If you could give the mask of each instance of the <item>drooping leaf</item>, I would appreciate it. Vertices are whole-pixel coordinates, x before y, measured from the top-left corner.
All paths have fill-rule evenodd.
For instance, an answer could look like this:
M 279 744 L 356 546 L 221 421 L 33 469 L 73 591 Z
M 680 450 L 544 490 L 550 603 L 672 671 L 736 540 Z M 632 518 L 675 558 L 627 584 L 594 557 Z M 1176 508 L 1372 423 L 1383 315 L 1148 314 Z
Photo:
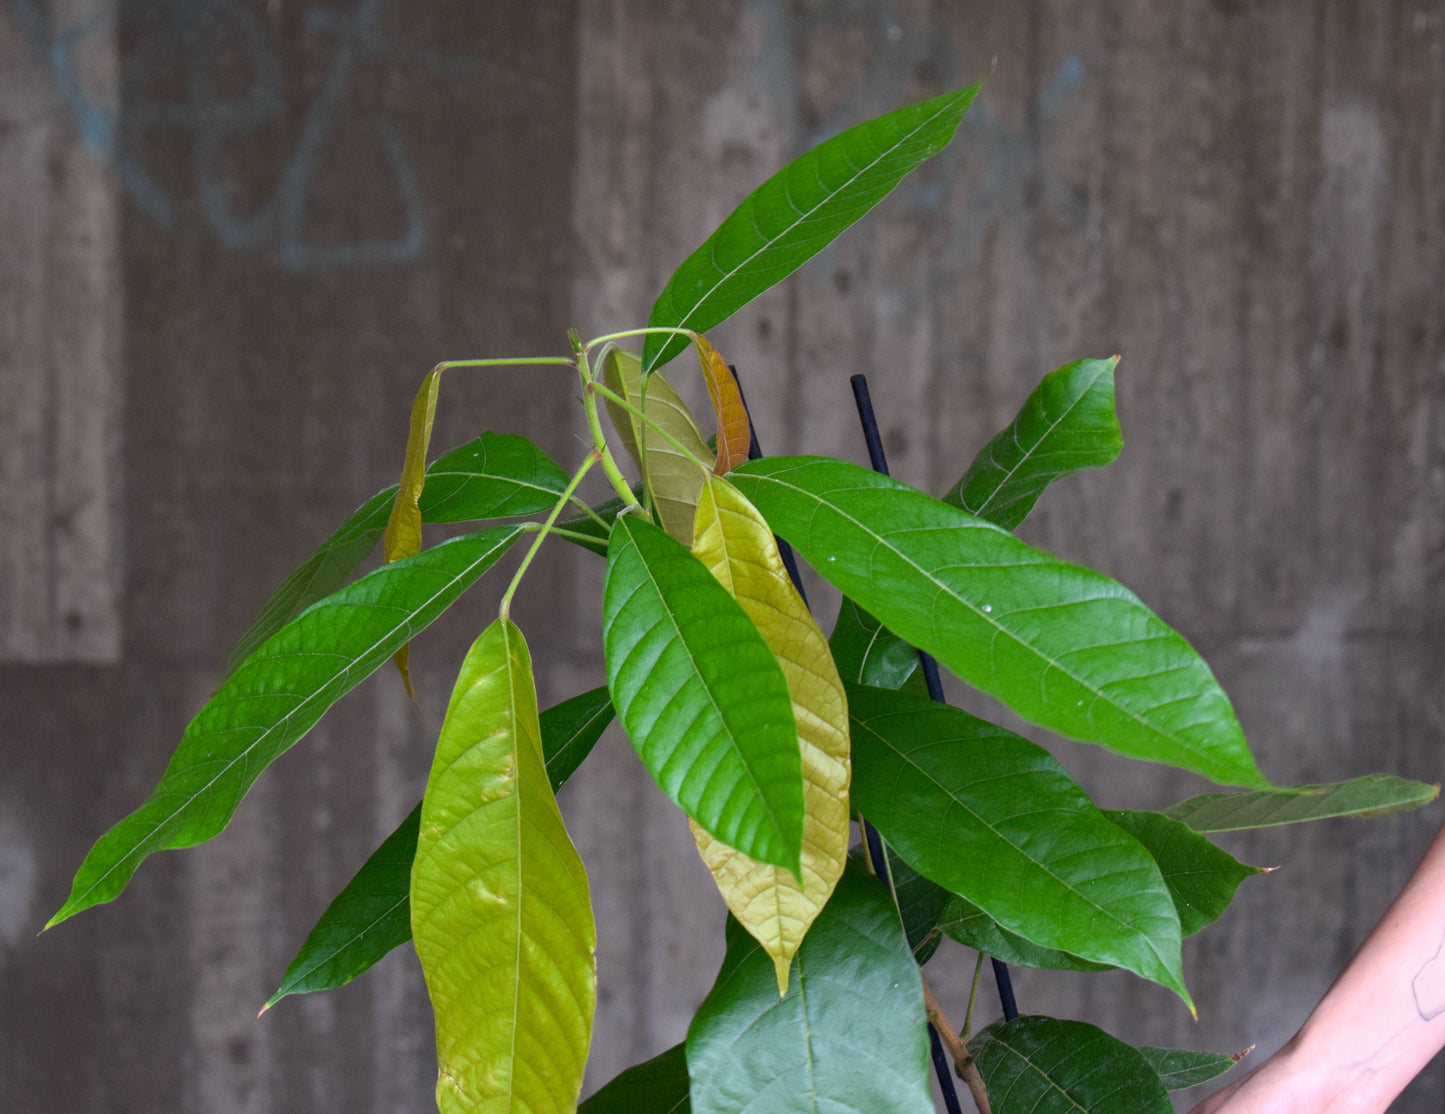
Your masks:
M 566 486 L 569 477 L 540 448 L 522 436 L 489 432 L 446 453 L 429 467 L 418 505 L 423 523 L 453 523 L 529 515 L 549 509 Z M 232 672 L 258 646 L 302 611 L 342 586 L 380 540 L 399 491 L 395 484 L 367 500 L 325 543 L 293 572 L 269 600 L 231 652 L 227 669 Z
M 692 553 L 633 513 L 617 517 L 610 537 L 604 596 L 604 647 L 610 691 L 619 717 L 641 759 L 665 793 L 715 837 L 753 858 L 799 872 L 804 812 L 803 782 L 796 728 L 787 684 L 777 660 L 742 608 Z
M 750 420 L 736 379 L 728 365 L 705 337 L 699 335 L 695 342 L 704 378 L 717 422 L 717 458 L 713 471 L 718 475 L 724 475 L 737 465 L 748 459 L 751 436 Z
M 830 648 L 840 673 L 847 682 L 891 689 L 903 689 L 913 678 L 922 681 L 918 653 L 914 648 L 889 632 L 879 622 L 850 599 L 845 598 L 842 602 L 833 633 L 830 638 Z
M 140 862 L 153 851 L 192 846 L 219 834 L 260 772 L 304 735 L 330 705 L 354 687 L 444 611 L 511 546 L 521 531 L 516 526 L 499 526 L 457 538 L 409 559 L 384 566 L 307 610 L 262 645 L 222 685 L 190 723 L 161 780 L 141 807 L 110 829 L 92 848 L 76 875 L 70 898 L 49 923 L 53 925 L 86 908 L 118 896 Z
M 894 111 L 854 127 L 804 153 L 753 191 L 679 268 L 666 285 L 650 313 L 648 326 L 687 328 L 704 333 L 764 291 L 784 279 L 863 216 L 917 166 L 947 146 L 979 87 L 973 86 Z M 687 342 L 679 336 L 648 335 L 643 354 L 644 367 L 651 372 L 681 352 Z
M 967 1043 L 985 1083 L 993 1114 L 1155 1114 L 1172 1114 L 1173 1107 L 1158 1073 L 1140 1052 L 1086 1022 L 1023 1015 L 1011 1021 L 994 1023 Z
M 843 1114 L 931 1114 L 929 1051 L 921 981 L 887 892 L 877 880 L 850 866 L 800 948 L 787 994 L 779 1001 L 773 965 L 760 945 L 730 917 L 727 930 L 727 953 L 716 982 L 693 1019 L 686 1047 L 693 1114 L 785 1114 L 815 1110 Z
M 650 1060 L 627 1069 L 595 1093 L 579 1107 L 578 1114 L 690 1114 L 689 1081 L 684 1044 L 678 1044 Z
M 325 911 L 286 970 L 279 988 L 269 997 L 262 1008 L 263 1013 L 288 995 L 341 987 L 356 978 L 393 949 L 411 939 L 409 884 L 416 849 L 421 809 L 420 802 L 372 855 Z
M 715 456 L 702 436 L 688 407 L 666 379 L 652 375 L 643 386 L 638 356 L 611 346 L 601 361 L 605 385 L 643 411 L 656 426 L 681 444 L 686 452 L 632 414 L 606 399 L 613 422 L 630 454 L 641 469 L 665 531 L 684 545 L 691 545 L 694 513 L 706 470 L 714 467 Z M 701 468 L 687 453 L 703 463 Z
M 416 555 L 422 548 L 421 519 L 419 500 L 424 485 L 427 455 L 443 367 L 437 366 L 428 373 L 414 398 L 401 476 L 383 539 L 385 558 L 389 562 Z
M 1116 459 L 1123 444 L 1114 404 L 1114 372 L 1119 357 L 1108 359 L 1085 359 L 1064 366 L 1047 375 L 1026 401 L 1016 418 L 981 450 L 962 479 L 943 497 L 945 501 L 1006 529 L 1015 529 L 1032 509 L 1043 489 L 1052 481 L 1081 469 L 1106 465 Z
M 1182 973 L 1179 919 L 1156 863 L 1145 849 L 1103 815 L 1056 760 L 1029 741 L 953 707 L 901 693 L 849 685 L 854 767 L 853 797 L 857 805 L 901 857 L 922 874 L 980 907 L 1002 926 L 1032 942 L 1098 962 L 1125 968 L 1171 988 L 1188 1004 Z
M 900 637 L 936 656 L 940 663 L 1035 723 L 1083 741 L 1102 743 L 1128 756 L 1178 765 L 1225 784 L 1265 786 L 1226 695 L 1194 649 L 1122 586 L 1099 573 L 1066 563 L 1024 544 L 1013 535 L 897 481 L 851 464 L 826 458 L 780 457 L 746 462 L 729 477 L 734 484 L 821 574 Z
M 417 843 L 420 803 L 367 861 L 325 911 L 285 973 L 280 988 L 266 1001 L 263 1012 L 286 995 L 338 988 L 365 971 L 395 947 L 411 939 L 409 887 Z M 586 757 L 614 716 L 605 686 L 575 696 L 540 713 L 540 731 L 549 784 L 555 793 Z
M 1437 798 L 1440 786 L 1416 782 L 1384 774 L 1371 774 L 1336 783 L 1318 784 L 1289 789 L 1223 794 L 1206 794 L 1190 798 L 1163 811 L 1163 815 L 1179 821 L 1200 832 L 1218 832 L 1251 829 L 1346 816 L 1371 817 L 1422 807 Z
M 1172 1049 L 1141 1046 L 1136 1049 L 1160 1076 L 1161 1081 L 1168 1091 L 1181 1090 L 1207 1082 L 1227 1072 L 1248 1055 L 1250 1050 L 1232 1054 L 1221 1054 L 1182 1049 Z
M 1120 811 L 1110 810 L 1104 813 L 1110 820 L 1141 843 L 1157 861 L 1178 913 L 1183 934 L 1188 937 L 1217 920 L 1231 902 L 1240 883 L 1249 876 L 1262 873 L 1261 868 L 1248 866 L 1182 823 L 1155 812 Z
M 824 636 L 789 578 L 767 523 L 726 480 L 713 476 L 705 484 L 697 512 L 697 535 L 692 551 L 741 606 L 779 662 L 790 694 L 800 750 L 806 811 L 803 824 L 801 882 L 784 869 L 755 860 L 716 839 L 692 822 L 696 844 L 733 916 L 761 943 L 775 965 L 780 994 L 786 990 L 792 957 L 841 876 L 847 856 L 850 822 L 848 791 L 850 776 L 847 701 Z
M 461 668 L 440 735 L 425 794 L 410 890 L 413 936 L 435 1015 L 438 1062 L 437 1104 L 442 1114 L 489 1111 L 570 1110 L 576 1106 L 589 1046 L 596 994 L 595 931 L 585 870 L 564 826 L 544 766 L 530 659 L 520 630 L 501 617 L 478 637 Z

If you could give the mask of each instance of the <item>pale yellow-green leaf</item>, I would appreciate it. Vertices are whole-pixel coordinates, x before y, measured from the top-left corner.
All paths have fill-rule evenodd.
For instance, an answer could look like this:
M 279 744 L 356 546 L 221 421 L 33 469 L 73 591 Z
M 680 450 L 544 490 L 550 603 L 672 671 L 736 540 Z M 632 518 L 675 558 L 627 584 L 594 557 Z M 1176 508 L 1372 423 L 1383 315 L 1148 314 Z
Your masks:
M 692 413 L 668 381 L 658 373 L 647 377 L 644 392 L 638 356 L 611 346 L 600 360 L 604 384 L 646 414 L 648 419 L 687 450 L 686 455 L 665 436 L 608 400 L 609 412 L 626 449 L 639 465 L 663 527 L 674 539 L 687 546 L 692 543 L 694 514 L 705 473 L 714 467 L 716 456 L 703 439 Z
M 802 851 L 802 887 L 789 871 L 750 859 L 692 824 L 693 835 L 728 907 L 773 959 L 781 993 L 786 991 L 791 960 L 808 929 L 831 895 L 846 862 L 849 827 L 850 756 L 846 697 L 825 638 L 789 578 L 768 525 L 756 509 L 724 479 L 708 477 L 698 505 L 694 553 L 736 598 L 778 659 L 787 682 L 799 735 L 806 802 Z
M 427 374 L 413 402 L 403 466 L 397 492 L 383 537 L 385 561 L 390 562 L 417 555 L 422 547 L 422 519 L 419 502 L 426 475 L 426 457 L 433 425 L 442 367 L 437 366 Z M 409 672 L 409 643 L 401 646 L 392 657 L 409 695 L 416 699 Z
M 589 1046 L 596 994 L 595 933 L 585 869 L 564 827 L 545 769 L 529 654 L 519 629 L 500 617 L 474 643 L 457 678 L 424 797 L 410 891 L 413 936 L 435 1014 L 438 1062 L 437 1104 L 442 1114 L 514 1114 L 575 1109 Z

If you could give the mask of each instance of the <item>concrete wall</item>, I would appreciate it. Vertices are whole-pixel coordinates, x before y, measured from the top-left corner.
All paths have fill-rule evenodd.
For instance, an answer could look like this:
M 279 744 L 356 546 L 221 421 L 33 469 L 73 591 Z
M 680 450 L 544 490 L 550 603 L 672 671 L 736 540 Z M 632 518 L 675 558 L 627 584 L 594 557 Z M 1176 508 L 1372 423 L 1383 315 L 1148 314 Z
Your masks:
M 385 673 L 346 699 L 255 788 L 225 835 L 200 849 L 147 861 L 122 899 L 36 938 L 92 840 L 143 797 L 221 671 L 227 649 L 273 586 L 361 500 L 396 477 L 412 391 L 439 358 L 566 352 L 565 328 L 592 332 L 640 324 L 669 271 L 751 187 L 813 141 L 893 105 L 994 74 L 953 146 L 836 245 L 712 337 L 743 372 L 766 449 L 862 456 L 845 378 L 870 373 L 896 475 L 939 490 L 1047 371 L 1077 356 L 1121 353 L 1120 406 L 1128 447 L 1117 465 L 1052 490 L 1024 531 L 1031 540 L 1123 579 L 1201 648 L 1232 695 L 1267 773 L 1280 782 L 1331 780 L 1378 769 L 1436 782 L 1445 734 L 1445 190 L 1445 4 L 1286 0 L 1148 4 L 600 0 L 531 3 L 8 0 L 0 15 L 0 708 L 0 1109 L 18 1111 L 394 1112 L 428 1110 L 433 1072 L 429 1013 L 414 959 L 402 949 L 348 989 L 289 1001 L 252 1020 L 316 916 L 417 797 L 430 759 L 431 730 Z M 1023 1008 L 1086 1018 L 1137 1042 L 1270 1052 L 1293 1030 L 1402 883 L 1439 823 L 1438 809 L 1369 823 L 1337 821 L 1231 840 L 1237 855 L 1285 870 L 1247 882 L 1234 909 L 1185 951 L 1198 1025 L 1166 994 L 1129 977 L 1019 973 Z M 562 802 L 592 876 L 599 923 L 600 1002 L 589 1087 L 679 1039 L 720 958 L 720 907 L 679 818 L 617 736 L 609 734 Z M 513 610 L 531 641 L 544 704 L 600 682 L 597 561 L 553 552 Z M 439 447 L 490 428 L 528 433 L 565 462 L 577 460 L 579 417 L 567 380 L 544 371 L 454 374 L 443 387 Z M 1106 806 L 1150 807 L 1201 790 L 1193 780 L 1061 743 L 1057 751 Z M 421 702 L 439 719 L 459 653 L 496 606 L 491 583 L 413 648 Z M 1437 1062 L 1395 1109 L 1437 1112 L 1445 1101 L 1445 1070 Z M 969 957 L 958 948 L 939 959 L 941 997 L 961 1014 Z

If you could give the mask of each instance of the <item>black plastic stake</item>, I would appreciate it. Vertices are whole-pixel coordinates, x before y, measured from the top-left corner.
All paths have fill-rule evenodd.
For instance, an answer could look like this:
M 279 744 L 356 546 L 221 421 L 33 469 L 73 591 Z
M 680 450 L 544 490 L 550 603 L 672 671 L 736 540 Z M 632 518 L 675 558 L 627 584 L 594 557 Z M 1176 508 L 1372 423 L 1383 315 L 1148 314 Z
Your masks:
M 878 473 L 890 475 L 865 375 L 857 374 L 850 379 L 872 467 Z M 1003 1014 L 1006 1020 L 1011 1021 L 1019 1016 L 1007 965 L 990 956 Z M 931 655 L 919 650 L 920 664 L 930 697 L 935 702 L 946 703 L 937 663 Z

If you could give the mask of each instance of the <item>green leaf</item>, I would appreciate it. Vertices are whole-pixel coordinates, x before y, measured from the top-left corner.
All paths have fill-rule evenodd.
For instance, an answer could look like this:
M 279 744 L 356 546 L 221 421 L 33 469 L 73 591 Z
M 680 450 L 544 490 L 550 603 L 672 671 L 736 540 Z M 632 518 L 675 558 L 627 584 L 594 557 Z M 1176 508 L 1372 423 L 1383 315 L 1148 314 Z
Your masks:
M 938 922 L 938 930 L 943 934 L 968 947 L 973 948 L 1012 966 L 1042 969 L 1096 972 L 1111 969 L 1111 965 L 1093 962 L 1060 950 L 1040 946 L 1002 927 L 981 909 L 964 898 L 954 895 Z
M 797 953 L 787 993 L 780 1001 L 772 962 L 759 944 L 730 917 L 727 929 L 727 953 L 716 982 L 693 1019 L 686 1048 L 694 1114 L 777 1114 L 821 1110 L 837 1114 L 930 1114 L 929 1049 L 921 981 L 891 901 L 880 882 L 850 865 Z
M 1226 784 L 1265 786 L 1227 698 L 1198 653 L 1119 583 L 1034 549 L 1007 532 L 888 477 L 839 460 L 779 457 L 747 462 L 730 475 L 732 482 L 822 575 L 900 637 L 931 654 L 966 681 L 998 698 L 1026 719 L 1079 740 L 1101 743 L 1127 756 L 1173 764 Z
M 1141 843 L 1157 861 L 1178 913 L 1183 934 L 1188 937 L 1217 920 L 1231 902 L 1240 883 L 1246 878 L 1262 872 L 1261 868 L 1247 866 L 1184 824 L 1158 813 L 1108 810 L 1104 813 L 1110 820 Z
M 610 538 L 604 597 L 604 646 L 610 691 L 621 722 L 643 762 L 666 794 L 712 835 L 752 858 L 799 872 L 804 811 L 803 777 L 796 728 L 786 681 L 774 655 L 735 599 L 689 551 L 635 514 L 618 516 Z
M 590 1040 L 596 994 L 595 933 L 585 870 L 564 826 L 544 765 L 530 658 L 519 629 L 500 617 L 477 638 L 461 668 L 448 708 L 425 793 L 410 890 L 413 934 L 435 1015 L 438 1064 L 437 1103 L 441 1114 L 498 1110 L 573 1110 L 579 1094 Z
M 951 901 L 956 897 L 914 870 L 892 848 L 888 848 L 890 875 L 908 943 L 918 963 L 922 965 L 931 959 L 941 939 L 938 925 Z
M 581 538 L 563 535 L 568 540 L 580 547 L 605 557 L 612 523 L 627 505 L 619 496 L 590 508 L 602 521 L 598 521 L 589 515 L 584 514 L 558 522 L 558 527 L 574 534 L 581 534 Z M 643 490 L 641 484 L 632 485 L 633 496 L 640 498 Z
M 886 630 L 879 621 L 846 597 L 842 602 L 837 620 L 829 644 L 840 674 L 846 682 L 896 690 L 901 689 L 914 677 L 921 679 L 920 662 L 916 649 Z
M 285 973 L 280 987 L 267 1001 L 262 1012 L 287 995 L 338 988 L 364 972 L 395 947 L 411 939 L 409 888 L 421 803 L 380 846 L 325 911 Z M 605 686 L 573 697 L 541 713 L 540 730 L 549 783 L 555 793 L 579 766 L 613 718 L 613 709 Z
M 454 539 L 411 558 L 384 566 L 304 612 L 265 643 L 229 676 L 189 725 L 160 782 L 140 808 L 111 828 L 94 846 L 77 873 L 70 898 L 48 924 L 55 925 L 85 908 L 116 898 L 144 857 L 158 850 L 193 846 L 220 833 L 256 777 L 309 730 L 328 708 L 434 620 L 503 555 L 520 534 L 519 526 L 499 526 Z
M 522 436 L 489 432 L 449 451 L 428 468 L 419 503 L 423 523 L 451 523 L 520 516 L 549 510 L 570 479 L 541 449 Z M 398 490 L 395 484 L 370 498 L 280 586 L 232 650 L 227 667 L 230 673 L 265 640 L 306 608 L 343 585 L 382 537 Z
M 1440 787 L 1382 774 L 1372 774 L 1336 783 L 1311 785 L 1290 789 L 1229 794 L 1205 794 L 1188 799 L 1163 811 L 1163 815 L 1182 822 L 1198 832 L 1217 832 L 1251 829 L 1346 816 L 1370 817 L 1419 808 L 1435 800 Z
M 1025 1016 L 991 1025 L 967 1043 L 987 1087 L 992 1114 L 1172 1114 L 1173 1107 L 1159 1075 L 1141 1053 L 1094 1026 L 1082 1022 L 1035 1016 Z
M 853 727 L 854 802 L 905 860 L 922 874 L 980 907 L 1002 926 L 1032 942 L 1101 963 L 1124 967 L 1174 990 L 1188 1003 L 1183 981 L 1178 915 L 1156 864 L 1145 849 L 1105 817 L 1056 761 L 1029 741 L 953 707 L 901 693 L 855 686 L 847 690 Z
M 912 170 L 948 145 L 978 89 L 977 85 L 896 110 L 854 127 L 802 154 L 752 192 L 675 272 L 651 310 L 648 326 L 681 327 L 704 333 L 801 266 L 863 216 Z M 683 351 L 685 339 L 655 333 L 646 338 L 642 363 L 649 372 Z
M 689 1114 L 689 1081 L 684 1044 L 678 1044 L 650 1060 L 627 1069 L 590 1097 L 578 1110 L 578 1114 Z
M 1207 1082 L 1227 1072 L 1248 1054 L 1248 1050 L 1234 1054 L 1222 1054 L 1180 1049 L 1171 1049 L 1142 1046 L 1136 1049 L 1158 1074 L 1167 1090 L 1172 1091 L 1181 1090 Z
M 1032 509 L 1043 489 L 1056 479 L 1085 468 L 1104 466 L 1116 459 L 1123 445 L 1114 405 L 1114 372 L 1119 357 L 1107 359 L 1087 359 L 1068 364 L 1045 376 L 1011 424 L 994 437 L 977 456 L 962 480 L 942 498 L 946 501 L 1007 530 L 1015 529 Z

